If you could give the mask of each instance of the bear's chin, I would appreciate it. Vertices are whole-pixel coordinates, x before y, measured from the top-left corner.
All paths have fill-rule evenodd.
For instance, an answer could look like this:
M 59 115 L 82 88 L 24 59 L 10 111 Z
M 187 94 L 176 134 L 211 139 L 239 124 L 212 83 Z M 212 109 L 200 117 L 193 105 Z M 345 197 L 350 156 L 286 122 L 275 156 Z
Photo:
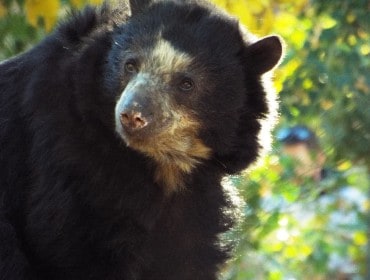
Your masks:
M 117 131 L 125 144 L 130 148 L 144 155 L 153 160 L 155 168 L 155 173 L 154 178 L 157 183 L 162 186 L 165 192 L 169 194 L 184 188 L 184 175 L 191 173 L 197 165 L 211 157 L 212 153 L 211 149 L 205 145 L 201 138 L 198 137 L 197 129 L 193 126 L 185 126 L 169 122 L 159 128 L 149 126 L 141 130 L 126 130 L 122 127 Z

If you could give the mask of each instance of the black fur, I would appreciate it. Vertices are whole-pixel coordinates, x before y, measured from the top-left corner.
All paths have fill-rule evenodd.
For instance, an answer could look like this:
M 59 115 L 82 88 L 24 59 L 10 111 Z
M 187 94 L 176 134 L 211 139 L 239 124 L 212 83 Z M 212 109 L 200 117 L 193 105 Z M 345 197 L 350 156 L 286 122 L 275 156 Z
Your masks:
M 97 9 L 89 7 L 58 27 L 56 31 L 31 50 L 0 64 L 0 280 L 63 280 L 92 279 L 117 280 L 216 279 L 220 267 L 229 256 L 229 245 L 219 242 L 219 236 L 231 227 L 232 219 L 225 210 L 232 206 L 219 183 L 224 175 L 237 173 L 255 160 L 260 150 L 258 139 L 262 120 L 272 113 L 261 78 L 262 74 L 276 65 L 281 55 L 280 40 L 254 46 L 252 37 L 241 33 L 235 21 L 207 4 L 193 1 L 170 1 L 154 3 L 136 0 L 131 2 L 133 14 L 131 18 L 125 2 L 120 9 L 111 9 L 107 6 Z M 159 27 L 164 28 L 163 37 L 178 49 L 196 58 L 198 66 L 204 69 L 203 95 L 181 99 L 177 102 L 198 114 L 202 124 L 200 137 L 212 151 L 212 157 L 198 165 L 186 178 L 186 190 L 168 195 L 153 179 L 153 163 L 150 158 L 124 145 L 114 128 L 114 106 L 120 90 L 120 67 L 114 63 L 120 60 L 119 51 L 133 37 L 143 44 Z

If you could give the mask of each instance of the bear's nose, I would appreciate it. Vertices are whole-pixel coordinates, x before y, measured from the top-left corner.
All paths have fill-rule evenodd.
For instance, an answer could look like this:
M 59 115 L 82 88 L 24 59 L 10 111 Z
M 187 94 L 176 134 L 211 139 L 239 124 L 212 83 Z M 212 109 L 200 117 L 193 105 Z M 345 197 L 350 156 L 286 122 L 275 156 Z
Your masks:
M 146 118 L 142 116 L 141 112 L 134 111 L 131 111 L 127 112 L 122 112 L 120 115 L 120 119 L 121 123 L 124 127 L 129 129 L 132 130 L 136 130 L 141 129 L 148 125 L 148 122 Z

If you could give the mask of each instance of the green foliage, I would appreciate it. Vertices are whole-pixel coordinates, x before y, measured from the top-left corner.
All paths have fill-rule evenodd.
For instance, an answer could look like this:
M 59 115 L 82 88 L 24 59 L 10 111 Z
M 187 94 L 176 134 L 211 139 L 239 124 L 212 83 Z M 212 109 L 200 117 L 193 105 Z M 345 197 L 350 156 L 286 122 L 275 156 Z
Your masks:
M 369 182 L 366 178 L 366 168 L 353 166 L 342 172 L 331 171 L 324 180 L 319 183 L 307 178 L 296 175 L 293 169 L 295 163 L 284 157 L 279 157 L 278 146 L 262 166 L 256 169 L 245 178 L 236 184 L 241 194 L 247 203 L 244 209 L 244 222 L 236 234 L 241 240 L 236 253 L 237 258 L 227 272 L 224 279 L 336 279 L 339 269 L 344 267 L 358 277 L 364 275 L 365 267 L 366 241 L 366 217 L 367 203 L 364 194 Z M 342 263 L 342 267 L 337 267 Z
M 315 127 L 319 126 L 322 137 L 329 149 L 333 146 L 337 148 L 332 150 L 334 160 L 350 159 L 356 162 L 363 161 L 370 165 L 370 148 L 368 144 L 370 140 L 370 76 L 368 75 L 370 68 L 370 36 L 368 32 L 370 26 L 369 15 L 370 9 L 367 1 L 313 1 L 312 8 L 304 11 L 303 18 L 315 17 L 315 23 L 309 33 L 302 49 L 290 49 L 289 58 L 298 57 L 303 61 L 295 70 L 294 75 L 285 81 L 284 88 L 281 93 L 282 105 L 282 111 L 288 122 L 297 122 L 309 124 Z M 292 107 L 299 109 L 292 111 Z
M 0 58 L 1 60 L 21 52 L 29 48 L 42 37 L 45 33 L 41 30 L 36 29 L 27 23 L 23 9 L 17 3 L 7 0 L 9 1 L 5 1 L 4 7 L 8 9 L 5 15 L 0 18 Z

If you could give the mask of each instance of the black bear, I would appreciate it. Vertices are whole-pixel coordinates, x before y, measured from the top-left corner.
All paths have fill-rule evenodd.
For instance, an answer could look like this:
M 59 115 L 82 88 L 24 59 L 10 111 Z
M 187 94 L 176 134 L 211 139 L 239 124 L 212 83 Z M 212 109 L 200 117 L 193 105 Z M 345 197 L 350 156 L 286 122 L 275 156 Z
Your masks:
M 230 254 L 230 246 L 221 242 L 220 235 L 232 227 L 231 202 L 221 186 L 221 180 L 225 175 L 238 173 L 255 160 L 261 149 L 260 136 L 277 111 L 274 94 L 265 75 L 279 63 L 282 55 L 282 42 L 277 36 L 266 37 L 259 40 L 238 25 L 238 21 L 206 2 L 189 0 L 133 0 L 129 3 L 123 2 L 115 8 L 104 5 L 99 8 L 88 7 L 73 16 L 32 49 L 0 64 L 0 280 L 208 280 L 217 279 L 220 268 Z

